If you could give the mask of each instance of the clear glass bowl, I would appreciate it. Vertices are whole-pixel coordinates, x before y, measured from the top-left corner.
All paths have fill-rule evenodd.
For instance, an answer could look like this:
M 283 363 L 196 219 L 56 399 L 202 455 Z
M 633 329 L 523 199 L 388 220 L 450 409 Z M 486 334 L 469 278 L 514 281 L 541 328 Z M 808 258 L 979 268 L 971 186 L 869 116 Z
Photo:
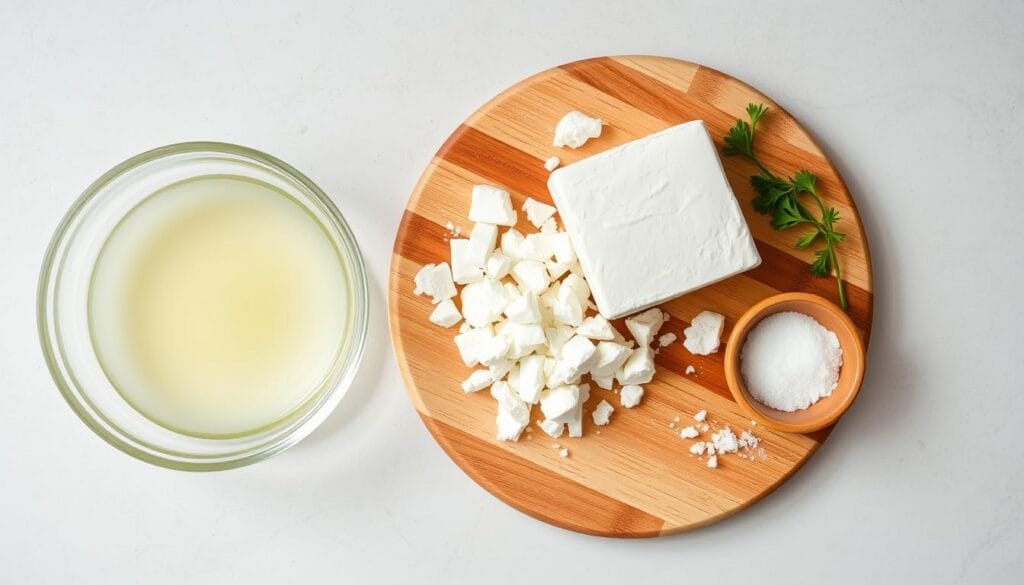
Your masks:
M 144 461 L 170 468 L 199 471 L 233 468 L 263 460 L 291 446 L 310 433 L 335 408 L 351 384 L 364 349 L 368 318 L 368 292 L 362 256 L 351 230 L 334 204 L 313 182 L 283 161 L 251 149 L 223 143 L 191 142 L 157 148 L 124 161 L 94 182 L 72 206 L 55 232 L 47 251 L 39 281 L 37 315 L 41 345 L 52 377 L 72 409 L 98 435 L 117 448 Z M 87 305 L 89 286 L 96 260 L 106 239 L 125 214 L 152 193 L 184 179 L 207 175 L 235 175 L 264 182 L 291 196 L 316 219 L 335 244 L 346 271 L 349 313 L 343 342 L 330 369 L 307 401 L 288 417 L 251 433 L 223 438 L 206 438 L 178 433 L 156 423 L 132 408 L 105 376 L 90 339 Z

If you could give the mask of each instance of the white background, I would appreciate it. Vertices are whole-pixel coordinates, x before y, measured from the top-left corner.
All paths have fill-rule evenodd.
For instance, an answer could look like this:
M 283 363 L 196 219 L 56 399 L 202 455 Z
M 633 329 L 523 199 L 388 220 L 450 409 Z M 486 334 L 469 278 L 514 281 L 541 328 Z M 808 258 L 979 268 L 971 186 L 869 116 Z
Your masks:
M 615 583 L 644 582 L 745 583 L 1019 583 L 1024 569 L 1024 452 L 1020 425 L 1024 412 L 1022 221 L 1024 217 L 1024 2 L 848 2 L 822 9 L 822 2 L 409 2 L 401 6 L 385 2 L 48 2 L 0 0 L 0 556 L 0 583 L 227 583 L 238 582 Z M 627 53 L 661 54 L 705 63 L 753 84 L 788 108 L 825 146 L 855 195 L 870 239 L 878 294 L 868 373 L 861 397 L 814 459 L 779 491 L 737 517 L 690 534 L 638 542 L 595 538 L 563 531 L 519 514 L 475 485 L 436 446 L 406 399 L 387 337 L 385 289 L 392 240 L 408 195 L 431 154 L 467 115 L 500 90 L 537 71 L 582 57 Z M 107 446 L 76 419 L 56 390 L 40 357 L 34 319 L 35 283 L 45 245 L 63 213 L 86 185 L 117 162 L 151 147 L 200 138 L 233 142 L 267 151 L 298 167 L 331 194 L 349 220 L 366 254 L 374 303 L 367 356 L 352 393 L 320 429 L 292 451 L 247 469 L 213 474 L 176 473 L 139 462 Z

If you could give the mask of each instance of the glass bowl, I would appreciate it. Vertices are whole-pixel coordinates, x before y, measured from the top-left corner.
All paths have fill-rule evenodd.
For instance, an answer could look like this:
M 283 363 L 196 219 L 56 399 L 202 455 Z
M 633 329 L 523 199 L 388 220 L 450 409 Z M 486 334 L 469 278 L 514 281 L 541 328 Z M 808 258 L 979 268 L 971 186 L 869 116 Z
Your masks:
M 139 459 L 168 468 L 199 471 L 234 468 L 260 461 L 280 452 L 304 438 L 330 414 L 350 386 L 363 353 L 368 321 L 368 293 L 364 266 L 357 243 L 342 215 L 321 189 L 294 168 L 268 154 L 235 145 L 207 142 L 192 142 L 161 147 L 136 156 L 116 166 L 89 186 L 64 217 L 51 241 L 44 260 L 38 288 L 37 318 L 41 344 L 51 375 L 71 408 L 91 429 L 110 444 Z M 90 281 L 99 253 L 112 230 L 129 211 L 154 192 L 182 180 L 207 175 L 233 175 L 261 181 L 288 195 L 311 214 L 334 243 L 346 274 L 346 293 L 350 297 L 344 337 L 329 369 L 307 399 L 287 417 L 249 433 L 224 437 L 202 437 L 179 433 L 157 423 L 135 410 L 109 381 L 100 364 L 90 337 L 87 303 Z

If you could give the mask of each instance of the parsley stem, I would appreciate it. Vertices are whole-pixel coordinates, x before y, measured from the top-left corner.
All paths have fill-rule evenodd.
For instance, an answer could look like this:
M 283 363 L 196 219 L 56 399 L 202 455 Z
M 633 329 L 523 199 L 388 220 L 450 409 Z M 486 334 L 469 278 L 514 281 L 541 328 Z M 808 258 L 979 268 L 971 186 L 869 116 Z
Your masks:
M 838 261 L 838 256 L 835 251 L 834 246 L 830 243 L 828 246 L 832 266 L 835 274 L 839 301 L 840 306 L 844 311 L 848 310 L 848 305 L 845 292 L 845 285 L 843 280 L 841 267 Z

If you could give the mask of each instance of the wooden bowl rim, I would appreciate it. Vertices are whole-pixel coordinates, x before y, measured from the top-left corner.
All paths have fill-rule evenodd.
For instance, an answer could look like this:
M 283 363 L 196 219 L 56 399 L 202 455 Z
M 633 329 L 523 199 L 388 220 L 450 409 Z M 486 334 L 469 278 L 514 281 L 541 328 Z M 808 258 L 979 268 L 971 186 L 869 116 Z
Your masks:
M 818 295 L 800 292 L 790 292 L 774 295 L 762 300 L 746 310 L 737 322 L 728 339 L 724 362 L 727 385 L 738 405 L 756 420 L 773 429 L 785 432 L 806 433 L 820 430 L 836 422 L 852 404 L 858 394 L 862 384 L 865 367 L 865 352 L 863 342 L 854 324 L 846 312 L 830 301 Z M 839 398 L 840 402 L 824 416 L 797 423 L 784 421 L 772 418 L 750 403 L 755 400 L 748 392 L 740 372 L 740 355 L 747 333 L 762 319 L 773 314 L 770 310 L 783 303 L 812 304 L 823 308 L 837 319 L 848 335 L 838 335 L 843 349 L 843 368 L 851 367 L 855 370 L 849 384 L 838 386 L 829 397 L 823 399 Z M 759 405 L 768 411 L 775 410 L 765 405 Z

